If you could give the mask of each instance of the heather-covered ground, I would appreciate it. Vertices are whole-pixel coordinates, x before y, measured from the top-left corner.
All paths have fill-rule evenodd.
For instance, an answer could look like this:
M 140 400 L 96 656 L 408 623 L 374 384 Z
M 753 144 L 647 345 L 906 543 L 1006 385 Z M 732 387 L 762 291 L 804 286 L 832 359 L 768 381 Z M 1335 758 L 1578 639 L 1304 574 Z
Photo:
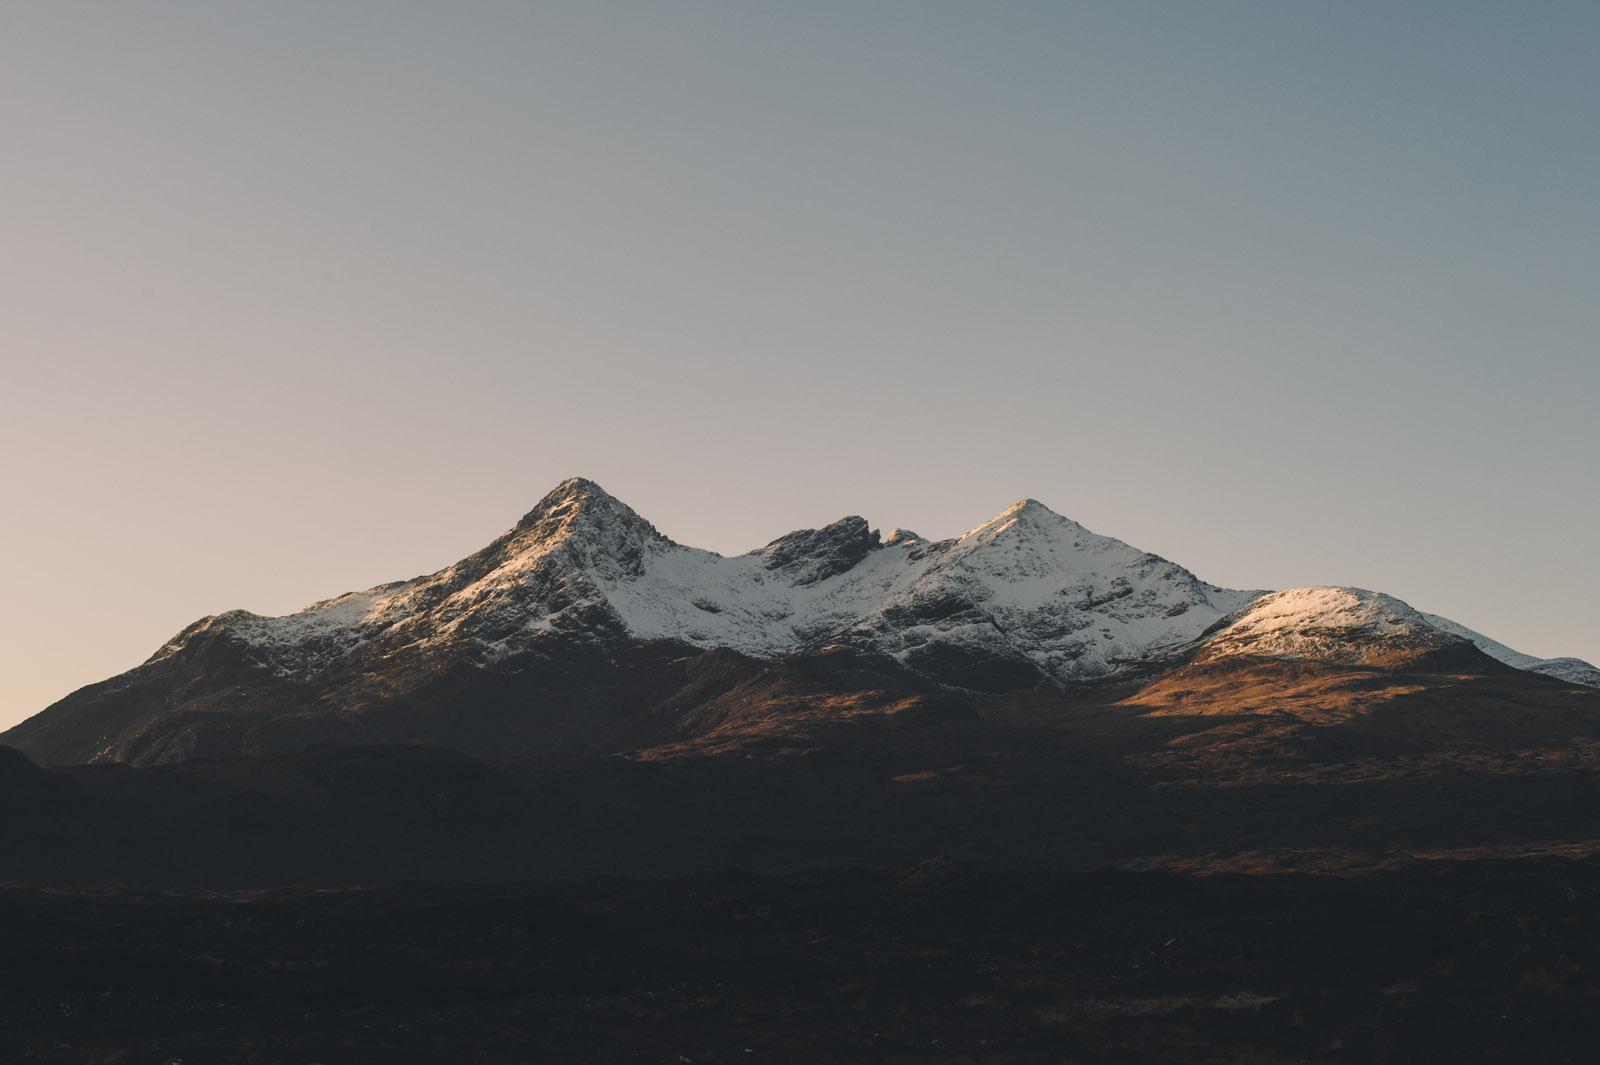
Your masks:
M 895 869 L 488 888 L 455 885 L 210 894 L 6 890 L 0 901 L 0 1060 L 137 1065 L 187 1063 L 826 1062 L 1246 1062 L 1593 1061 L 1600 1043 L 1600 863 L 1531 858 L 1517 863 L 1440 863 L 1360 876 L 994 873 L 939 859 Z

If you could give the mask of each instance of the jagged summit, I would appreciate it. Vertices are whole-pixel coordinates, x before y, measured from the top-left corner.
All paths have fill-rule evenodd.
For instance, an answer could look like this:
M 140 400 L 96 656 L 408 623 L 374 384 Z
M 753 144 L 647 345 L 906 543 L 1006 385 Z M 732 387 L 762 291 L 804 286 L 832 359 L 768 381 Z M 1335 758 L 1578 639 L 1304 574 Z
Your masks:
M 597 483 L 585 477 L 575 476 L 563 480 L 543 496 L 527 514 L 518 522 L 518 526 L 531 525 L 545 519 L 554 512 L 573 510 L 580 511 L 596 507 L 608 509 L 620 508 L 632 511 Z
M 1026 498 L 1011 505 L 985 522 L 970 530 L 958 539 L 963 540 L 980 537 L 996 537 L 1007 533 L 1024 534 L 1066 528 L 1082 530 L 1082 526 L 1032 498 Z
M 592 480 L 574 476 L 559 483 L 506 534 L 470 557 L 433 575 L 330 599 L 286 618 L 264 618 L 241 610 L 200 621 L 164 646 L 156 657 L 177 654 L 194 638 L 222 633 L 242 641 L 278 676 L 307 680 L 355 651 L 405 654 L 442 649 L 486 666 L 544 653 L 549 640 L 665 640 L 773 659 L 832 642 L 884 653 L 940 681 L 978 687 L 1047 681 L 1074 682 L 1111 676 L 1172 654 L 1206 636 L 1203 655 L 1362 656 L 1375 644 L 1391 647 L 1462 638 L 1517 668 L 1538 668 L 1541 662 L 1379 593 L 1349 588 L 1303 588 L 1274 593 L 1217 588 L 1170 561 L 1089 530 L 1032 498 L 1022 499 L 957 538 L 935 542 L 898 530 L 886 540 L 858 514 L 782 536 L 747 555 L 728 557 L 675 543 Z M 1550 667 L 1550 675 L 1582 678 L 1591 667 L 1575 660 Z
M 156 657 L 177 654 L 194 639 L 223 633 L 244 643 L 277 676 L 307 680 L 354 652 L 395 654 L 451 652 L 485 666 L 545 653 L 549 640 L 663 640 L 775 659 L 830 642 L 883 653 L 943 682 L 974 686 L 1094 680 L 1172 655 L 1206 637 L 1201 654 L 1354 659 L 1395 649 L 1463 638 L 1504 663 L 1568 679 L 1586 679 L 1594 668 L 1576 659 L 1547 664 L 1380 593 L 1353 588 L 1299 588 L 1275 593 L 1214 587 L 1166 559 L 1088 529 L 1030 497 L 1017 502 L 957 538 L 933 542 L 899 529 L 886 540 L 860 515 L 787 534 L 746 555 L 729 557 L 677 544 L 592 480 L 575 476 L 559 483 L 507 533 L 473 556 L 430 576 L 333 598 L 281 619 L 235 611 L 196 623 L 164 646 Z
M 666 540 L 650 522 L 591 480 L 581 477 L 572 477 L 563 481 L 543 497 L 514 527 L 513 534 L 525 534 L 537 539 L 550 539 L 618 526 L 630 533 Z
M 872 551 L 881 545 L 878 531 L 870 528 L 865 518 L 852 515 L 838 520 L 820 529 L 799 530 L 775 540 L 753 553 L 765 558 L 768 570 L 789 572 L 797 585 L 809 585 L 847 571 L 859 563 Z

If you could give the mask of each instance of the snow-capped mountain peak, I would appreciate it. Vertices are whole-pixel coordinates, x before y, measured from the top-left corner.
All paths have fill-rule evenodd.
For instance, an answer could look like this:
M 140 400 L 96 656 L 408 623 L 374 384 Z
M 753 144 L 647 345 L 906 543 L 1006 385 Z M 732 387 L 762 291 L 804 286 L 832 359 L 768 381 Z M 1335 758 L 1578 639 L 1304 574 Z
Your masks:
M 1355 656 L 1443 640 L 1472 639 L 1388 596 L 1349 588 L 1296 589 L 1275 593 L 1217 588 L 1170 561 L 1094 532 L 1032 499 L 1023 499 L 957 538 L 933 542 L 899 529 L 886 540 L 859 515 L 788 534 L 748 554 L 728 557 L 674 543 L 635 511 L 586 478 L 570 478 L 552 490 L 510 530 L 482 550 L 438 573 L 329 600 L 280 619 L 240 611 L 201 621 L 170 641 L 156 657 L 174 654 L 200 635 L 236 638 L 277 675 L 304 681 L 355 653 L 391 661 L 397 656 L 444 654 L 486 667 L 554 654 L 561 640 L 603 645 L 631 639 L 725 648 L 768 660 L 835 643 L 885 655 L 934 679 L 963 686 L 1080 682 L 1115 675 L 1203 644 L 1202 655 Z M 1497 653 L 1479 636 L 1478 646 L 1520 668 L 1535 668 Z
M 644 521 L 636 512 L 589 479 L 581 477 L 572 477 L 563 481 L 545 495 L 517 524 L 516 529 L 545 528 L 548 532 L 568 528 L 576 523 L 605 521 L 609 519 L 637 522 Z
M 989 542 L 1004 536 L 1022 536 L 1053 533 L 1064 530 L 1083 531 L 1083 526 L 1057 513 L 1035 499 L 1027 498 L 1013 504 L 983 523 L 959 537 L 958 542 L 976 541 Z
M 1369 662 L 1399 653 L 1435 649 L 1459 642 L 1459 638 L 1432 625 L 1425 615 L 1392 596 L 1353 587 L 1298 587 L 1261 596 L 1218 631 L 1206 638 L 1198 657 L 1207 660 L 1244 655 L 1350 663 Z
M 847 655 L 853 673 L 882 679 L 891 661 L 923 682 L 990 694 L 1050 686 L 1090 686 L 1110 678 L 1151 679 L 1214 663 L 1228 686 L 1236 664 L 1247 674 L 1264 658 L 1395 670 L 1425 663 L 1473 674 L 1478 649 L 1518 668 L 1600 688 L 1600 672 L 1583 662 L 1536 660 L 1383 594 L 1354 588 L 1297 588 L 1271 593 L 1217 587 L 1175 563 L 1089 529 L 1028 498 L 957 537 L 934 541 L 903 530 L 884 538 L 860 515 L 788 534 L 746 554 L 727 556 L 678 544 L 590 480 L 562 482 L 511 528 L 477 552 L 433 574 L 334 597 L 282 618 L 233 611 L 194 622 L 133 671 L 76 693 L 11 731 L 12 739 L 54 761 L 173 759 L 295 747 L 306 742 L 373 742 L 389 738 L 512 750 L 556 749 L 644 714 L 656 729 L 656 709 L 638 703 L 661 670 L 708 668 L 717 675 L 787 676 L 695 649 L 725 651 L 768 662 L 809 655 Z M 560 717 L 546 736 L 539 706 Z
M 635 565 L 639 554 L 648 548 L 669 546 L 671 542 L 637 512 L 608 493 L 596 483 L 579 476 L 564 481 L 539 501 L 504 538 L 519 551 L 545 551 L 559 545 L 567 545 L 594 561 L 607 555 L 624 556 L 629 565 Z

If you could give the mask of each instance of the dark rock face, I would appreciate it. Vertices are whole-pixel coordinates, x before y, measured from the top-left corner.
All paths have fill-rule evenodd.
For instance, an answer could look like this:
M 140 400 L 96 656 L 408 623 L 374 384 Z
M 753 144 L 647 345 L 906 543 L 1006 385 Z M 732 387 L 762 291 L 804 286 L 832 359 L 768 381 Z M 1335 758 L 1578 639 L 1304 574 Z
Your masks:
M 849 516 L 819 529 L 798 530 L 774 541 L 758 553 L 767 557 L 767 569 L 790 572 L 796 585 L 810 585 L 853 568 L 880 544 L 879 531 L 869 529 L 867 521 L 859 516 Z
M 934 680 L 976 692 L 994 694 L 1023 690 L 1045 684 L 1049 681 L 1032 662 L 1021 658 L 1005 658 L 979 653 L 964 645 L 939 641 L 932 641 L 914 647 L 907 655 L 907 665 Z

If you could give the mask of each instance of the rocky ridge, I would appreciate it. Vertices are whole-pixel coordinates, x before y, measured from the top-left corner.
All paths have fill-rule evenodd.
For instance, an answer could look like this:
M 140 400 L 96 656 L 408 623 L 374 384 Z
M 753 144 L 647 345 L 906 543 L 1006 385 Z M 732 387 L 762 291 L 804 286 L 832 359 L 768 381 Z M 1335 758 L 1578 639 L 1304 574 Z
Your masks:
M 902 684 L 976 693 L 1094 688 L 1112 680 L 1152 676 L 1181 663 L 1250 658 L 1372 665 L 1441 650 L 1478 654 L 1559 682 L 1600 686 L 1600 670 L 1576 659 L 1539 660 L 1385 595 L 1354 588 L 1301 588 L 1270 592 L 1221 588 L 1160 557 L 1091 531 L 1029 498 L 959 536 L 935 542 L 901 529 L 884 538 L 859 515 L 789 534 L 745 555 L 726 556 L 676 543 L 593 482 L 575 477 L 557 486 L 513 527 L 481 550 L 433 574 L 338 596 L 281 618 L 234 611 L 196 621 L 132 671 L 74 693 L 0 737 L 48 764 L 78 761 L 167 761 L 204 755 L 291 749 L 314 742 L 439 742 L 481 751 L 539 748 L 548 732 L 578 750 L 608 749 L 662 729 L 684 683 L 708 699 L 717 685 L 743 685 L 753 667 L 840 654 Z M 717 682 L 693 679 L 695 655 L 715 655 Z

